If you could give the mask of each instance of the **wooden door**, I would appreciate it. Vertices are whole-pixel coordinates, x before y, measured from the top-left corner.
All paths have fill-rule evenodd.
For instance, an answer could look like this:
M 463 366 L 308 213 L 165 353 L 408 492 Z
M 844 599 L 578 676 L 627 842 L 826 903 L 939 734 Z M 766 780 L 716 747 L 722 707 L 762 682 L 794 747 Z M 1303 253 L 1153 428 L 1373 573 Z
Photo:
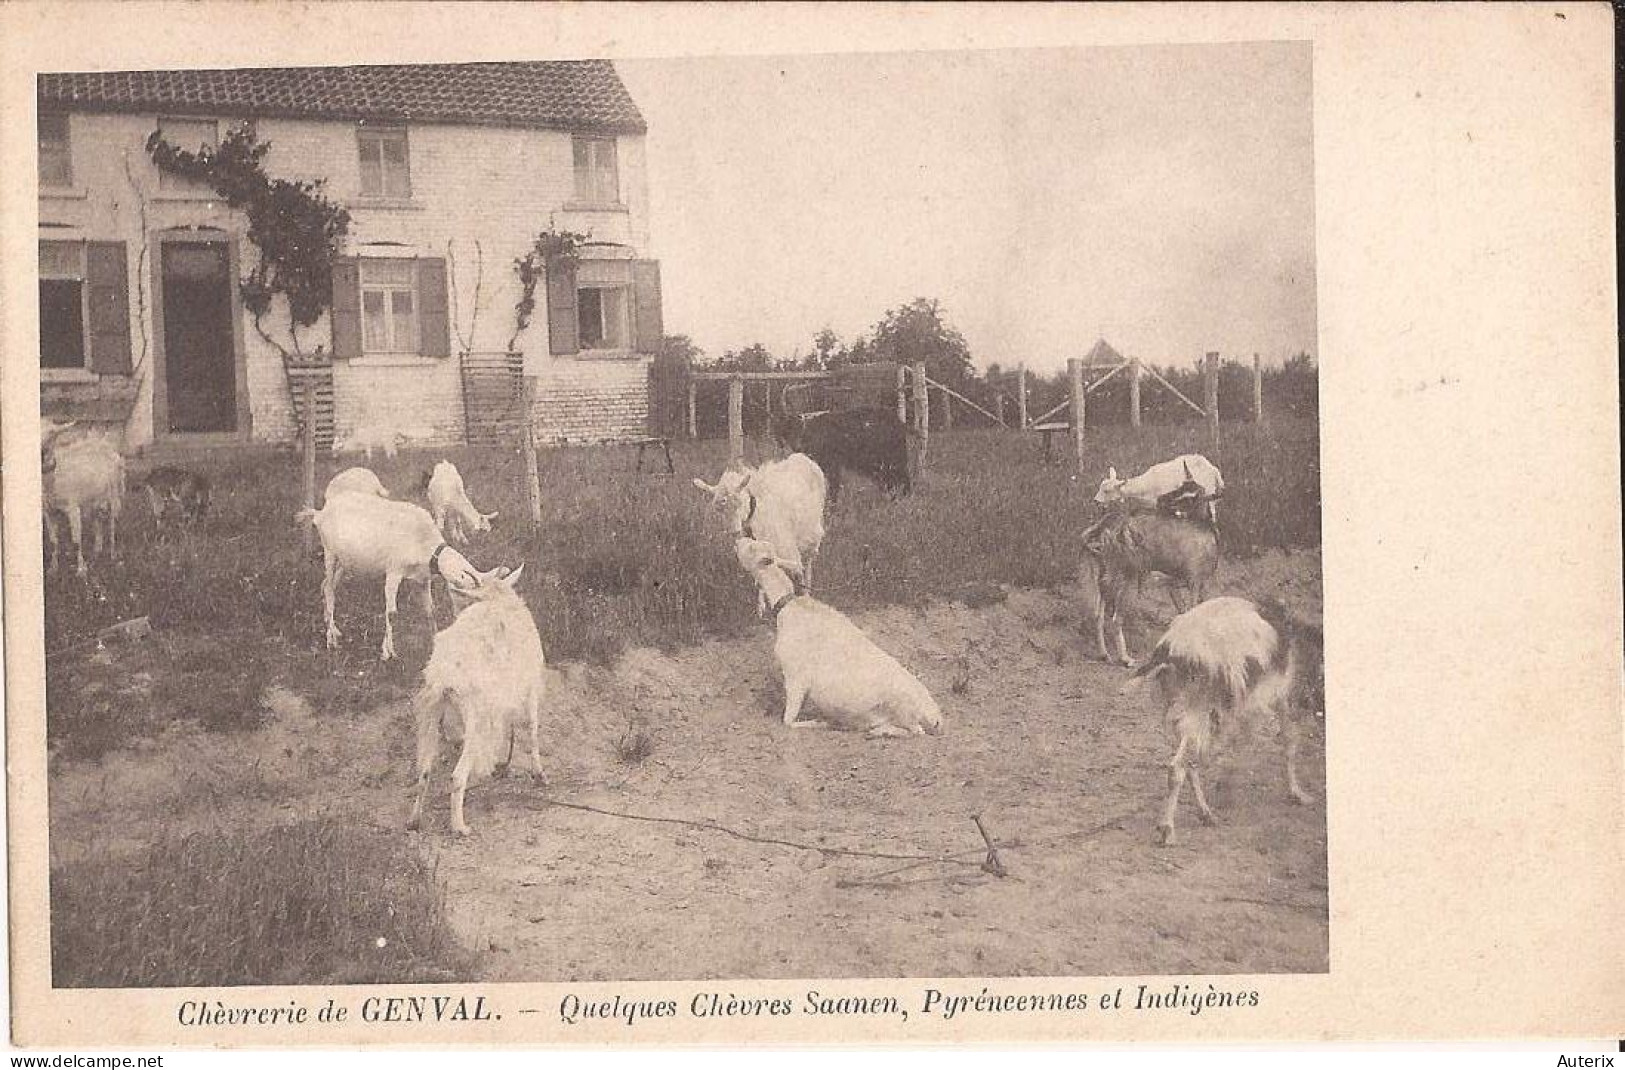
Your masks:
M 228 432 L 237 430 L 237 389 L 228 247 L 221 242 L 166 242 L 162 244 L 162 272 L 165 380 L 169 432 Z

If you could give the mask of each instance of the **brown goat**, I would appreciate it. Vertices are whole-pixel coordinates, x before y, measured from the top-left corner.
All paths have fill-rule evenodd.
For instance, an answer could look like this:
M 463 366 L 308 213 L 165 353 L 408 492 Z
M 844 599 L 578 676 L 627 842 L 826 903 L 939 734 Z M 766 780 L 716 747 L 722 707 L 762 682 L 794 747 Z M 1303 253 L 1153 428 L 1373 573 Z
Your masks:
M 1121 619 L 1129 588 L 1138 589 L 1146 574 L 1160 572 L 1190 590 L 1193 605 L 1202 601 L 1217 572 L 1219 556 L 1216 530 L 1209 522 L 1157 513 L 1111 513 L 1103 518 L 1086 531 L 1079 580 L 1085 602 L 1094 617 L 1097 643 L 1103 660 L 1113 661 L 1106 644 L 1105 630 L 1108 619 L 1115 629 L 1117 661 L 1126 666 L 1131 665 Z M 1178 611 L 1186 609 L 1176 590 L 1169 591 Z

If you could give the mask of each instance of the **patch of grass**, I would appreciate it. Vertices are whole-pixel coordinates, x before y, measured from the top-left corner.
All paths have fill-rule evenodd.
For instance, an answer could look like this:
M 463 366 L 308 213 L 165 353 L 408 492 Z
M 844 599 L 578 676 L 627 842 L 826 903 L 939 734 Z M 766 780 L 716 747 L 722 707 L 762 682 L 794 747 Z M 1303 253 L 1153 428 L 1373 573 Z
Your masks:
M 53 986 L 60 987 L 151 987 L 277 984 L 426 983 L 472 979 L 473 961 L 457 946 L 446 923 L 443 892 L 430 865 L 399 832 L 325 820 L 314 820 L 252 832 L 219 830 L 163 840 L 127 859 L 101 857 L 53 867 L 50 878 Z
M 1096 512 L 1091 497 L 1109 465 L 1126 475 L 1183 452 L 1203 452 L 1224 470 L 1227 491 L 1220 508 L 1221 549 L 1229 558 L 1320 544 L 1319 439 L 1314 421 L 1277 419 L 1266 426 L 1226 424 L 1216 447 L 1200 423 L 1090 428 L 1084 472 L 1069 463 L 1043 466 L 1038 436 L 976 430 L 932 435 L 927 468 L 913 497 L 891 502 L 858 477 L 832 513 L 814 575 L 816 594 L 845 611 L 955 597 L 974 603 L 998 587 L 1063 587 L 1072 583 L 1080 550 L 1076 538 Z M 559 448 L 539 455 L 544 517 L 538 532 L 529 525 L 521 458 L 515 449 L 468 448 L 407 453 L 372 465 L 397 498 L 414 499 L 426 469 L 444 456 L 459 465 L 475 506 L 500 516 L 465 552 L 478 567 L 528 565 L 520 589 L 536 616 L 550 663 L 610 664 L 628 646 L 677 647 L 757 629 L 753 586 L 734 561 L 721 520 L 688 481 L 697 474 L 713 482 L 726 461 L 726 442 L 674 442 L 675 476 L 633 473 L 626 448 Z M 64 648 L 121 619 L 148 614 L 158 635 L 196 637 L 234 652 L 176 692 L 176 715 L 199 716 L 190 696 L 232 676 L 235 656 L 251 649 L 272 676 L 305 695 L 319 712 L 367 706 L 410 693 L 428 651 L 431 632 L 412 584 L 403 586 L 396 623 L 398 661 L 381 666 L 382 582 L 375 578 L 349 578 L 340 586 L 337 617 L 344 644 L 335 654 L 322 648 L 320 549 L 307 550 L 292 519 L 300 504 L 299 460 L 292 452 L 252 459 L 229 456 L 199 466 L 215 488 L 209 518 L 199 531 L 159 540 L 133 507 L 117 565 L 100 564 L 88 586 L 69 574 L 50 577 L 46 587 L 46 649 Z M 102 700 L 69 694 L 81 673 L 63 656 L 47 668 L 54 722 L 114 739 L 125 727 L 102 728 L 95 715 L 74 710 Z M 173 670 L 150 657 L 146 668 L 159 680 Z M 754 440 L 746 448 L 753 462 L 768 455 Z M 441 593 L 437 627 L 451 620 Z M 351 461 L 324 465 L 321 482 Z

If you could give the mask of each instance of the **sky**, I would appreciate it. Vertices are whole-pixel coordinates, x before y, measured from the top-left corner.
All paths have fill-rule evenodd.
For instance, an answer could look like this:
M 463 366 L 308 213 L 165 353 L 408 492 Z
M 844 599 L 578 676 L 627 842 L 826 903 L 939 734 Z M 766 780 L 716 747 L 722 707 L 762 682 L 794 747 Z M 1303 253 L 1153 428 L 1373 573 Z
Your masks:
M 1272 362 L 1316 346 L 1310 45 L 1276 43 L 616 61 L 618 70 L 648 122 L 647 157 L 653 250 L 661 260 L 666 332 L 687 334 L 711 356 L 760 341 L 778 357 L 809 352 L 814 334 L 826 326 L 848 341 L 870 330 L 887 310 L 919 297 L 934 298 L 967 341 L 978 368 L 993 363 L 1051 373 L 1104 337 L 1123 353 L 1157 364 L 1185 365 L 1209 351 Z

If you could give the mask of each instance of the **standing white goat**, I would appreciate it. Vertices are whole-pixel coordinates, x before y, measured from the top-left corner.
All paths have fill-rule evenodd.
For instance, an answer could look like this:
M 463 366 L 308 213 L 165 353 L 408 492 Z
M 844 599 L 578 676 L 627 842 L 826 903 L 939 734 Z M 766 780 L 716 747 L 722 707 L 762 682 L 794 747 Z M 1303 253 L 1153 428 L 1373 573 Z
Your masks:
M 338 494 L 349 492 L 357 492 L 387 499 L 390 495 L 375 472 L 365 467 L 358 466 L 345 469 L 334 476 L 326 486 L 323 498 L 324 504 Z
M 400 584 L 405 578 L 422 583 L 422 608 L 433 621 L 432 579 L 437 571 L 453 586 L 470 587 L 475 570 L 459 552 L 447 546 L 429 513 L 418 506 L 352 490 L 329 498 L 321 510 L 303 509 L 296 516 L 297 522 L 313 524 L 321 537 L 325 562 L 323 589 L 327 647 L 335 648 L 341 635 L 334 622 L 335 589 L 345 573 L 384 577 L 385 601 L 385 631 L 380 658 L 387 661 L 395 656 L 392 627 Z
M 1155 509 L 1163 496 L 1179 489 L 1189 480 L 1198 484 L 1210 501 L 1222 496 L 1224 485 L 1221 473 L 1204 455 L 1187 454 L 1162 462 L 1127 480 L 1118 479 L 1115 467 L 1110 467 L 1094 498 L 1095 503 L 1106 506 L 1121 505 L 1131 508 Z
M 95 545 L 91 556 L 104 552 L 116 555 L 116 527 L 126 488 L 125 462 L 118 449 L 103 437 L 92 436 L 64 442 L 58 437 L 65 425 L 57 425 L 42 453 L 43 501 L 45 525 L 49 544 L 49 568 L 56 569 L 59 558 L 60 533 L 54 513 L 60 512 L 65 515 L 75 547 L 77 573 L 82 576 L 87 572 L 84 522 L 88 516 Z M 104 513 L 106 526 L 105 545 L 97 521 Z
M 1219 557 L 1217 534 L 1210 522 L 1156 513 L 1110 513 L 1084 533 L 1084 552 L 1079 571 L 1079 581 L 1085 604 L 1094 617 L 1097 643 L 1102 659 L 1110 662 L 1105 633 L 1108 620 L 1114 628 L 1118 662 L 1126 666 L 1131 664 L 1121 622 L 1130 586 L 1140 589 L 1148 572 L 1159 572 L 1188 588 L 1195 604 L 1201 602 L 1218 569 Z M 1185 608 L 1173 586 L 1169 589 L 1177 611 Z
M 786 572 L 791 563 L 777 557 L 774 547 L 765 541 L 740 536 L 734 544 L 738 561 L 755 581 L 764 600 L 769 602 L 777 633 L 774 648 L 783 676 L 785 694 L 784 725 L 802 727 L 814 722 L 797 721 L 804 702 L 810 699 L 827 720 L 864 731 L 868 738 L 941 733 L 942 715 L 937 703 L 919 680 L 877 645 L 840 612 L 806 594 L 800 594 Z
M 1272 712 L 1277 714 L 1285 748 L 1287 792 L 1298 804 L 1313 801 L 1298 780 L 1296 764 L 1301 720 L 1322 710 L 1322 653 L 1319 629 L 1289 620 L 1283 608 L 1274 604 L 1260 606 L 1242 598 L 1220 597 L 1201 604 L 1175 618 L 1144 665 L 1136 671 L 1124 690 L 1147 678 L 1158 685 L 1164 708 L 1165 724 L 1176 745 L 1169 762 L 1168 791 L 1158 828 L 1158 840 L 1165 845 L 1175 843 L 1174 817 L 1185 780 L 1190 780 L 1200 818 L 1209 825 L 1218 820 L 1207 802 L 1201 768 L 1222 744 L 1251 731 L 1254 721 Z
M 826 495 L 826 477 L 817 464 L 805 455 L 797 453 L 755 468 L 742 467 L 726 470 L 714 486 L 695 477 L 694 486 L 707 493 L 728 518 L 731 535 L 767 541 L 800 590 L 811 590 L 812 566 L 825 534 L 823 520 Z M 759 609 L 765 614 L 767 603 L 764 595 L 759 601 Z
M 419 828 L 432 772 L 439 759 L 442 737 L 461 742 L 461 752 L 452 775 L 451 826 L 460 836 L 470 833 L 464 818 L 464 798 L 470 779 L 505 773 L 513 752 L 513 736 L 523 716 L 529 720 L 532 773 L 540 775 L 538 718 L 545 687 L 545 655 L 533 617 L 515 589 L 524 566 L 510 572 L 505 567 L 473 575 L 471 584 L 452 587 L 454 597 L 470 603 L 449 627 L 435 635 L 433 651 L 424 671 L 424 684 L 413 700 L 416 727 L 418 791 L 407 827 Z
M 450 461 L 442 460 L 436 464 L 425 483 L 425 495 L 437 526 L 449 542 L 467 544 L 470 532 L 490 532 L 490 521 L 498 516 L 498 512 L 482 513 L 474 507 L 468 498 L 460 472 Z

